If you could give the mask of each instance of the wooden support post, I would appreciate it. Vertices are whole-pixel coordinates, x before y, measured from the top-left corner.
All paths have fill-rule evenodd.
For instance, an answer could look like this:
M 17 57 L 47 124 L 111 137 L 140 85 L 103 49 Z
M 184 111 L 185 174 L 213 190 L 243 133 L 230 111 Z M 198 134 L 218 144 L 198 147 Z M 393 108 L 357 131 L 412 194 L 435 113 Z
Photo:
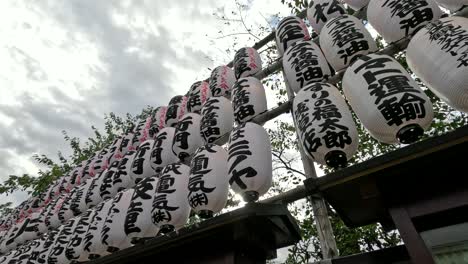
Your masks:
M 404 242 L 410 256 L 414 264 L 435 264 L 434 260 L 430 251 L 416 229 L 411 219 L 408 214 L 407 210 L 403 207 L 398 207 L 396 208 L 390 208 L 389 211 L 392 218 Z

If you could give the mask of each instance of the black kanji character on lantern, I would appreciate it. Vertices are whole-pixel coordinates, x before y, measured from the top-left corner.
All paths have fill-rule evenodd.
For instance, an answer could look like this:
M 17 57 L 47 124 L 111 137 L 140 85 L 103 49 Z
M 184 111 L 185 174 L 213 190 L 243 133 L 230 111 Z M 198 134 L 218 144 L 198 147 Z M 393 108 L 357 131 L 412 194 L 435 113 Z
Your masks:
M 170 189 L 174 184 L 175 183 L 175 179 L 169 175 L 162 175 L 159 179 L 156 189 L 157 194 L 158 193 L 162 193 L 169 194 L 175 192 L 175 189 Z
M 344 62 L 344 64 L 347 64 L 348 62 L 348 58 L 351 57 L 357 53 L 361 51 L 368 51 L 369 49 L 369 44 L 367 40 L 363 40 L 359 41 L 352 41 L 350 42 L 350 46 L 344 49 L 339 51 L 338 54 L 342 56 L 339 57 L 342 58 Z
M 346 130 L 346 132 L 349 128 L 343 125 L 339 124 L 339 122 L 340 120 L 336 118 L 332 118 L 328 119 L 325 119 L 323 123 L 318 126 L 322 128 L 319 133 L 322 133 L 329 130 L 333 130 L 333 131 L 338 129 L 341 130 Z
M 171 212 L 176 210 L 180 207 L 173 206 L 169 206 L 167 198 L 167 194 L 158 194 L 155 198 L 153 202 L 153 210 L 152 214 L 153 220 L 154 223 L 158 223 L 164 221 L 169 221 L 172 219 L 170 211 Z
M 300 22 L 294 17 L 286 17 L 281 23 L 277 30 L 278 33 L 279 31 L 279 35 L 278 35 L 283 47 L 283 50 L 286 51 L 287 50 L 289 41 L 294 40 L 292 41 L 297 40 L 304 39 L 305 37 L 304 31 L 301 26 Z
M 252 70 L 250 66 L 249 65 L 249 56 L 247 52 L 247 48 L 242 48 L 236 52 L 234 59 L 234 63 L 235 67 L 234 66 L 235 74 L 236 78 L 240 78 L 241 75 L 245 72 Z
M 342 116 L 338 109 L 335 105 L 331 104 L 320 107 L 315 107 L 314 110 L 313 114 L 312 114 L 314 118 L 313 118 L 312 122 L 315 121 L 319 121 L 323 119 L 334 118 L 342 118 Z
M 193 208 L 204 205 L 207 205 L 208 203 L 208 198 L 206 194 L 207 193 L 191 193 L 193 194 L 189 194 L 188 199 L 189 197 L 189 205 Z
M 332 131 L 327 131 L 325 136 L 323 137 L 325 144 L 327 148 L 332 148 L 336 147 L 343 148 L 347 145 L 351 144 L 353 139 L 349 136 L 348 131 L 343 130 L 338 132 Z
M 253 154 L 250 150 L 249 143 L 247 140 L 241 140 L 231 144 L 229 147 L 229 155 L 228 160 L 235 159 L 235 161 L 234 161 L 229 169 L 229 173 L 231 173 L 238 164 L 245 160 L 250 156 Z
M 403 120 L 409 121 L 418 118 L 424 118 L 426 115 L 425 107 L 424 106 L 425 100 L 411 93 L 405 93 L 399 101 L 396 97 L 384 100 L 378 107 L 385 119 L 390 126 L 395 125 L 400 126 L 403 122 Z
M 410 81 L 407 76 L 401 75 L 390 75 L 392 76 L 387 76 L 378 80 L 378 84 L 376 83 L 370 84 L 368 88 L 370 91 L 370 95 L 376 96 L 375 104 L 378 105 L 380 104 L 381 100 L 390 96 L 395 95 L 406 92 L 421 93 L 412 86 L 411 87 Z
M 242 181 L 241 177 L 249 178 L 254 177 L 258 174 L 256 170 L 253 168 L 249 166 L 240 170 L 237 170 L 232 167 L 231 166 L 230 173 L 231 174 L 232 174 L 231 178 L 229 180 L 230 185 L 236 184 L 242 189 L 246 189 L 247 185 Z

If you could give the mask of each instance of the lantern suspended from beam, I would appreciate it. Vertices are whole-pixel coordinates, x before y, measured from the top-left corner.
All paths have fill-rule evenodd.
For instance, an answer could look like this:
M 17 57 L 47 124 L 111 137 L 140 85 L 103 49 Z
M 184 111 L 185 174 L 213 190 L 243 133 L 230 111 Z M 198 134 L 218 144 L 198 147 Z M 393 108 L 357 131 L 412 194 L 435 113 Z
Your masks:
M 63 227 L 61 231 L 58 235 L 53 245 L 48 257 L 48 263 L 66 264 L 71 262 L 66 255 L 66 248 L 73 234 L 73 231 L 77 225 L 79 221 L 80 217 L 76 217 L 78 218 L 73 218 L 63 225 Z
M 438 6 L 433 0 L 371 0 L 368 6 L 367 13 L 368 20 L 372 26 L 384 39 L 387 43 L 393 43 L 413 34 L 430 22 L 439 19 L 443 13 Z
M 238 124 L 250 121 L 251 120 L 258 115 L 268 111 L 265 90 L 262 83 L 257 79 L 253 77 L 246 77 L 238 80 L 235 84 L 232 90 L 232 103 L 234 115 L 235 119 Z
M 134 188 L 134 192 L 129 205 L 125 219 L 124 230 L 129 239 L 131 239 L 132 243 L 138 242 L 139 239 L 144 238 L 155 237 L 158 233 L 159 230 L 156 225 L 152 222 L 151 213 L 152 204 L 156 193 L 156 185 L 158 180 L 157 176 L 153 176 L 142 179 Z
M 157 135 L 156 134 L 166 126 L 166 118 L 167 106 L 160 106 L 155 109 L 153 117 L 153 120 L 150 131 L 150 137 L 153 138 Z
M 320 46 L 326 58 L 333 68 L 337 71 L 344 69 L 358 57 L 364 55 L 378 51 L 377 50 L 377 46 L 371 35 L 358 18 L 350 15 L 343 15 L 328 21 L 323 28 L 320 34 Z
M 229 154 L 228 163 L 229 183 L 234 191 L 242 196 L 246 202 L 251 202 L 256 201 L 260 196 L 266 193 L 271 186 L 272 182 L 272 169 L 271 146 L 269 137 L 264 128 L 254 123 L 249 122 L 238 126 L 231 133 L 229 141 Z
M 179 95 L 172 98 L 169 103 L 168 106 L 166 114 L 166 127 L 172 127 L 176 126 L 178 121 L 180 117 L 184 115 L 186 110 L 186 106 L 188 98 L 184 96 Z
M 106 219 L 101 233 L 102 237 L 102 242 L 108 246 L 108 252 L 115 252 L 132 246 L 130 239 L 125 232 L 125 221 L 128 210 L 132 197 L 134 193 L 134 189 L 129 189 L 124 191 L 120 192 L 114 197 L 112 205 L 109 209 L 109 213 Z
M 348 161 L 357 150 L 358 144 L 358 135 L 356 127 L 350 111 L 343 97 L 336 87 L 326 83 L 315 83 L 305 87 L 296 95 L 293 105 L 293 112 L 300 141 L 305 153 L 313 160 L 323 165 L 327 165 L 334 168 L 345 167 Z
M 211 91 L 208 82 L 203 81 L 189 93 L 188 97 L 187 106 L 187 113 L 199 113 L 203 105 L 211 96 Z
M 110 254 L 107 250 L 107 246 L 102 242 L 102 238 L 101 233 L 103 229 L 106 219 L 109 213 L 109 210 L 112 204 L 113 200 L 109 199 L 99 204 L 95 207 L 95 214 L 89 226 L 88 231 L 85 237 L 84 245 L 83 249 L 88 256 L 88 259 L 92 260 Z
M 140 145 L 140 146 L 134 157 L 133 161 L 131 163 L 130 178 L 133 182 L 132 187 L 144 178 L 152 176 L 154 173 L 153 169 L 152 169 L 150 160 L 151 154 L 155 141 L 152 139 L 148 139 Z
M 301 40 L 310 40 L 310 36 L 307 28 L 304 22 L 301 18 L 294 16 L 288 16 L 281 20 L 277 27 L 276 32 L 276 46 L 277 44 L 279 54 L 282 56 L 289 46 L 294 43 Z
M 344 93 L 356 115 L 372 136 L 378 140 L 385 143 L 399 143 L 409 144 L 419 139 L 422 135 L 425 129 L 429 128 L 433 118 L 433 113 L 431 101 L 401 65 L 390 56 L 384 55 L 371 54 L 362 57 L 349 67 L 344 76 L 342 84 Z
M 233 70 L 227 66 L 217 66 L 212 72 L 210 78 L 209 84 L 212 96 L 216 97 L 220 96 L 224 96 L 227 98 L 231 98 L 231 89 L 235 82 L 236 78 Z
M 155 136 L 153 150 L 152 148 L 150 159 L 151 166 L 156 174 L 160 172 L 164 167 L 170 164 L 177 162 L 178 158 L 177 157 L 172 150 L 172 145 L 176 129 L 172 127 L 167 127 L 163 129 Z
M 341 15 L 346 14 L 346 11 L 343 5 L 337 0 L 312 0 L 309 4 L 307 11 L 307 17 L 313 30 L 319 34 L 320 34 L 323 27 L 328 21 L 332 19 Z
M 451 12 L 455 12 L 461 9 L 465 6 L 468 5 L 468 0 L 436 0 L 437 3 L 441 6 L 451 11 Z
M 249 47 L 245 47 L 238 50 L 235 55 L 234 60 L 234 67 L 235 75 L 236 79 L 240 79 L 238 78 L 253 76 L 262 70 L 262 62 L 260 56 L 257 51 L 253 48 Z
M 226 135 L 231 131 L 233 127 L 234 117 L 233 108 L 231 102 L 227 99 L 223 97 L 212 97 L 204 104 L 201 113 L 202 116 L 200 128 L 201 135 L 205 142 L 206 143 L 214 143 L 216 140 L 219 145 L 222 145 L 227 142 L 228 138 Z
M 87 256 L 84 250 L 83 251 L 85 237 L 91 223 L 91 221 L 95 214 L 95 210 L 89 209 L 81 215 L 75 228 L 73 231 L 65 250 L 66 257 L 71 261 L 80 261 L 80 255 L 86 255 L 86 256 L 83 256 L 82 260 L 87 260 Z
M 190 168 L 184 164 L 178 163 L 174 163 L 165 167 L 158 179 L 155 197 L 152 206 L 152 221 L 160 229 L 160 233 L 167 233 L 178 229 L 184 226 L 188 220 L 190 212 L 190 207 L 187 200 L 188 192 L 188 185 Z
M 418 32 L 410 42 L 406 52 L 408 65 L 411 69 L 427 86 L 430 90 L 448 104 L 456 109 L 464 112 L 468 112 L 468 44 L 468 18 L 454 16 L 449 18 L 444 18 L 437 21 L 433 22 Z
M 176 128 L 175 135 L 173 141 L 172 150 L 183 163 L 195 152 L 197 148 L 203 145 L 203 140 L 201 136 L 200 131 L 201 115 L 190 113 L 183 116 L 178 123 Z
M 350 7 L 355 10 L 359 10 L 367 6 L 370 0 L 341 0 L 345 3 Z
M 300 89 L 312 83 L 327 80 L 332 75 L 331 70 L 323 54 L 318 45 L 311 41 L 301 41 L 297 42 L 287 49 L 283 57 L 283 69 L 287 80 L 292 90 L 296 93 L 300 91 Z
M 220 146 L 212 144 L 207 144 L 197 150 L 191 161 L 190 168 L 190 175 L 188 185 L 189 194 L 187 198 L 190 206 L 201 218 L 208 218 L 212 217 L 214 213 L 218 213 L 225 207 L 227 200 L 229 191 L 228 176 L 228 162 L 227 164 L 228 155 L 226 151 Z

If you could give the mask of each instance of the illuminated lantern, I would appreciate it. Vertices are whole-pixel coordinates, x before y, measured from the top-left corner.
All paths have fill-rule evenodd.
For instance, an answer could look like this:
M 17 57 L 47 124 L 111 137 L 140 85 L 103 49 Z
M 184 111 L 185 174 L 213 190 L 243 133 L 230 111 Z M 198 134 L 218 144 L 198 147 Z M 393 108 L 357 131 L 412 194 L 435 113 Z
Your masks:
M 52 244 L 52 249 L 49 254 L 47 263 L 52 263 L 64 264 L 72 262 L 66 257 L 66 248 L 70 239 L 73 234 L 73 231 L 78 223 L 80 218 L 78 217 L 76 218 L 71 218 L 68 222 L 64 224 L 53 245 Z
M 127 213 L 132 197 L 134 193 L 134 189 L 129 189 L 118 193 L 114 198 L 112 204 L 109 209 L 109 213 L 106 219 L 101 233 L 103 245 L 104 244 L 108 246 L 108 252 L 113 252 L 127 248 L 132 246 L 130 238 L 126 235 L 124 227 L 125 227 L 125 221 Z
M 298 41 L 303 40 L 310 40 L 310 36 L 307 27 L 302 19 L 295 16 L 290 16 L 285 18 L 278 24 L 276 32 L 276 42 L 278 49 L 279 54 L 282 55 L 287 49 L 290 45 Z
M 189 194 L 187 198 L 190 206 L 200 217 L 205 218 L 212 217 L 214 213 L 218 213 L 225 207 L 227 200 L 229 191 L 228 174 L 228 153 L 220 146 L 212 144 L 208 144 L 198 149 L 191 161 L 190 168 L 190 173 L 188 185 Z
M 201 136 L 200 131 L 201 115 L 190 113 L 183 116 L 178 123 L 176 128 L 175 135 L 173 141 L 172 150 L 183 163 L 195 152 L 197 148 L 203 145 L 203 140 Z
M 197 86 L 192 90 L 189 92 L 187 106 L 187 113 L 199 113 L 202 107 L 202 106 L 208 99 L 211 95 L 210 87 L 208 82 L 203 81 Z
M 238 50 L 235 55 L 234 60 L 234 70 L 236 79 L 240 79 L 238 78 L 253 76 L 262 70 L 262 62 L 260 56 L 257 51 L 253 48 L 249 47 L 245 47 Z
M 83 249 L 85 252 L 82 254 L 88 255 L 88 259 L 94 259 L 111 254 L 107 250 L 107 246 L 102 242 L 102 238 L 101 233 L 103 229 L 106 219 L 109 213 L 109 210 L 114 200 L 110 199 L 98 204 L 95 208 L 95 214 L 91 221 L 87 232 L 85 238 Z
M 86 195 L 94 179 L 88 179 L 88 180 L 81 184 L 77 189 L 72 199 L 70 207 L 75 217 L 82 213 L 86 211 L 88 208 L 86 201 Z
M 266 193 L 271 186 L 272 182 L 272 169 L 271 146 L 269 136 L 263 127 L 253 123 L 249 122 L 238 126 L 231 132 L 228 151 L 229 152 L 228 165 L 229 184 L 234 191 L 239 194 L 248 202 L 252 202 L 258 199 L 262 195 Z
M 206 143 L 213 143 L 218 140 L 217 144 L 222 145 L 227 142 L 228 138 L 228 133 L 233 129 L 234 115 L 233 108 L 231 102 L 227 99 L 223 97 L 212 97 L 204 104 L 201 113 L 202 117 L 201 121 L 200 128 L 201 135 Z
M 267 102 L 266 97 L 265 90 L 262 83 L 257 79 L 253 77 L 246 77 L 238 80 L 235 84 L 232 90 L 232 103 L 234 115 L 235 119 L 237 123 L 242 123 L 247 122 L 251 120 L 256 116 L 267 111 Z
M 236 78 L 233 70 L 227 66 L 217 66 L 212 72 L 210 78 L 209 84 L 212 96 L 216 97 L 220 96 L 224 96 L 230 99 L 231 93 L 231 89 L 235 82 Z
M 103 172 L 104 174 L 101 185 L 100 185 L 99 189 L 100 195 L 102 200 L 106 200 L 112 198 L 118 191 L 118 186 L 114 187 L 113 182 L 114 178 L 114 174 L 117 173 L 119 164 L 120 164 L 120 160 L 116 161 L 114 161 L 107 170 Z
M 369 2 L 367 13 L 368 20 L 372 26 L 384 39 L 387 43 L 392 43 L 411 35 L 423 27 L 431 21 L 439 19 L 443 13 L 438 6 L 433 0 L 374 0 Z
M 56 200 L 50 210 L 47 214 L 45 221 L 46 224 L 49 230 L 53 229 L 61 225 L 61 221 L 59 217 L 59 212 L 63 204 L 68 197 L 68 193 L 64 193 Z
M 166 116 L 167 108 L 166 106 L 163 106 L 156 108 L 155 112 L 154 110 L 153 120 L 150 131 L 150 137 L 153 138 L 157 135 L 156 134 L 166 126 Z
M 159 173 L 164 167 L 170 164 L 177 162 L 178 158 L 177 157 L 172 150 L 172 145 L 176 129 L 172 127 L 167 127 L 157 132 L 159 133 L 155 136 L 153 150 L 152 148 L 150 159 L 151 166 L 155 173 Z
M 63 224 L 56 229 L 51 230 L 45 235 L 45 239 L 42 245 L 41 244 L 42 252 L 41 250 L 37 256 L 37 262 L 34 263 L 49 263 L 48 260 L 49 253 L 52 252 L 53 246 L 60 233 L 64 227 Z
M 131 163 L 131 168 L 129 176 L 133 182 L 132 186 L 138 183 L 141 179 L 152 176 L 154 173 L 153 169 L 152 169 L 150 160 L 151 154 L 155 141 L 152 139 L 148 139 L 140 145 L 140 146 L 134 157 L 133 161 Z
M 332 85 L 325 83 L 315 83 L 305 87 L 296 95 L 293 105 L 293 111 L 300 141 L 305 153 L 313 160 L 323 165 L 327 165 L 336 168 L 346 166 L 347 162 L 357 150 L 358 144 L 358 135 L 356 127 L 350 111 L 344 99 L 338 89 Z
M 458 11 L 458 10 L 462 9 L 463 6 L 468 5 L 468 1 L 466 0 L 436 0 L 437 3 L 441 6 L 451 11 L 452 12 Z
M 93 178 L 89 187 L 86 194 L 86 198 L 85 199 L 87 208 L 91 208 L 103 201 L 103 200 L 100 194 L 100 187 L 102 184 L 106 174 L 107 170 L 107 169 L 100 174 L 94 178 Z
M 431 101 L 401 65 L 390 56 L 384 55 L 371 54 L 362 57 L 349 67 L 344 76 L 342 85 L 344 93 L 355 113 L 372 136 L 378 140 L 385 143 L 396 143 L 398 142 L 406 144 L 416 141 L 430 125 L 433 118 L 433 113 Z
M 172 127 L 176 126 L 179 119 L 179 118 L 185 114 L 188 97 L 179 95 L 172 98 L 169 103 L 166 114 L 166 127 Z
M 111 196 L 114 196 L 117 192 L 130 188 L 134 186 L 134 181 L 131 177 L 132 163 L 135 157 L 136 157 L 137 151 L 128 151 L 124 157 L 123 157 L 118 166 L 117 170 L 113 175 L 112 183 L 113 195 Z M 143 144 L 139 147 L 143 146 L 144 142 Z
M 350 7 L 355 10 L 359 10 L 367 6 L 370 0 L 343 0 L 343 2 L 347 4 Z
M 300 89 L 312 83 L 327 80 L 331 75 L 331 70 L 323 54 L 318 45 L 311 41 L 301 41 L 297 42 L 287 49 L 283 57 L 283 69 L 287 80 L 292 90 L 296 93 L 300 91 Z
M 343 5 L 337 0 L 311 0 L 307 9 L 307 17 L 313 30 L 320 34 L 323 27 L 328 21 L 332 19 L 341 15 L 346 14 L 346 11 Z
M 85 237 L 95 213 L 95 210 L 87 210 L 79 219 L 77 225 L 73 231 L 65 250 L 65 254 L 68 260 L 72 261 L 75 260 L 79 260 L 81 255 L 83 260 L 87 260 L 87 253 L 83 250 Z
M 411 41 L 407 49 L 407 61 L 410 68 L 427 86 L 430 90 L 448 104 L 456 109 L 464 112 L 468 112 L 468 44 L 466 40 L 468 37 L 468 18 L 454 16 L 449 18 L 444 18 L 437 21 L 433 22 L 418 32 Z
M 158 178 L 155 197 L 153 201 L 152 212 L 152 221 L 160 229 L 160 233 L 167 233 L 180 228 L 185 225 L 189 217 L 190 211 L 190 207 L 187 200 L 188 192 L 188 184 L 190 168 L 184 164 L 178 163 L 173 163 L 173 164 L 166 166 Z
M 142 179 L 134 188 L 134 192 L 126 214 L 124 226 L 124 230 L 129 239 L 132 239 L 132 242 L 137 242 L 141 238 L 154 237 L 158 234 L 158 229 L 151 219 L 151 211 L 152 205 L 156 192 L 156 185 L 158 180 L 156 176 L 153 176 Z
M 333 68 L 337 71 L 343 70 L 359 56 L 377 51 L 377 46 L 373 38 L 360 20 L 354 16 L 348 15 L 344 15 L 333 19 L 326 23 L 320 34 L 320 46 L 326 58 Z

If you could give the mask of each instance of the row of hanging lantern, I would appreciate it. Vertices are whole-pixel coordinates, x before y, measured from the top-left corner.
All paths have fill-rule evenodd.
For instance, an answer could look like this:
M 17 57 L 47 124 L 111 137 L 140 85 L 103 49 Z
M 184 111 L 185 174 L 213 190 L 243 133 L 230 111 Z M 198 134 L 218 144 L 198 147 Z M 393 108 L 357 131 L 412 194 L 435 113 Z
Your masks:
M 122 212 L 117 207 L 132 207 L 133 217 L 144 207 L 137 208 L 143 201 L 133 202 L 135 184 L 154 185 L 156 196 L 152 199 L 153 212 L 146 212 L 163 232 L 179 228 L 185 223 L 191 208 L 202 216 L 210 216 L 224 207 L 229 185 L 247 201 L 254 201 L 271 187 L 271 149 L 267 133 L 262 127 L 249 121 L 267 110 L 265 91 L 261 82 L 252 77 L 262 69 L 260 57 L 254 48 L 242 48 L 235 54 L 234 71 L 225 65 L 214 69 L 209 80 L 195 83 L 186 95 L 173 97 L 167 107 L 159 107 L 151 115 L 137 123 L 134 130 L 119 137 L 109 146 L 98 152 L 90 159 L 83 162 L 66 176 L 59 179 L 44 193 L 27 201 L 14 210 L 15 218 L 2 220 L 0 251 L 5 252 L 34 239 L 44 232 L 60 228 L 69 234 L 68 221 L 106 200 L 111 208 L 105 208 L 99 218 L 108 219 L 108 224 L 94 227 L 98 233 L 105 233 L 104 244 L 107 252 L 130 246 L 126 231 L 109 232 L 109 224 L 122 225 Z M 384 143 L 412 143 L 430 126 L 433 116 L 430 100 L 406 71 L 396 60 L 389 56 L 373 54 L 377 49 L 375 42 L 361 21 L 344 13 L 344 7 L 337 1 L 310 1 L 308 17 L 311 26 L 320 36 L 320 47 L 313 42 L 303 21 L 296 17 L 287 17 L 278 25 L 277 36 L 278 51 L 283 57 L 284 72 L 291 89 L 297 94 L 293 104 L 293 114 L 301 146 L 309 157 L 319 163 L 342 168 L 356 151 L 358 143 L 357 132 L 350 110 L 338 88 L 325 82 L 334 72 L 346 69 L 343 79 L 342 90 L 352 109 L 373 137 Z M 468 111 L 467 89 L 463 87 L 466 76 L 468 27 L 467 18 L 453 17 L 439 19 L 442 13 L 434 1 L 430 0 L 406 1 L 370 1 L 368 8 L 368 20 L 387 42 L 394 42 L 416 33 L 407 49 L 408 64 L 414 73 L 422 79 L 433 92 L 450 105 L 462 111 Z M 452 10 L 460 9 L 467 1 L 440 1 L 439 4 Z M 355 10 L 364 7 L 369 1 L 351 1 L 345 1 Z M 230 131 L 228 152 L 213 143 L 224 144 Z M 90 250 L 89 256 L 100 255 L 102 248 Z M 163 175 L 165 180 L 148 180 L 155 174 Z M 155 227 L 150 227 L 141 238 L 154 233 Z M 170 208 L 180 209 L 173 217 Z M 239 125 L 232 131 L 234 119 Z M 126 229 L 136 230 L 130 223 Z M 227 177 L 214 177 L 221 174 Z

